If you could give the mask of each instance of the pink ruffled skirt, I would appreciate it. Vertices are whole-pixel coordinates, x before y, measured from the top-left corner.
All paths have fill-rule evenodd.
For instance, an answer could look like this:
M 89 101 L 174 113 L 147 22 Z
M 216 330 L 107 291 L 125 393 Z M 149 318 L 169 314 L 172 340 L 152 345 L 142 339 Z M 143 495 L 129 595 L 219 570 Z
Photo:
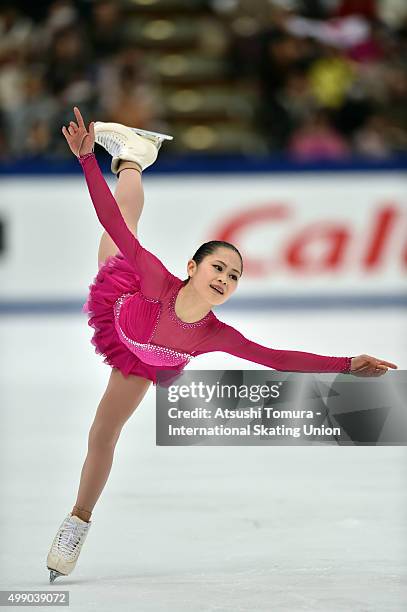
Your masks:
M 95 352 L 102 355 L 105 363 L 120 370 L 124 376 L 133 375 L 149 378 L 157 385 L 157 374 L 161 368 L 142 362 L 134 353 L 130 351 L 120 339 L 115 327 L 114 310 L 114 305 L 119 297 L 126 293 L 135 293 L 140 290 L 140 278 L 121 253 L 109 257 L 99 270 L 93 282 L 89 287 L 89 294 L 82 311 L 88 314 L 88 324 L 95 330 L 91 341 L 95 348 Z M 160 373 L 160 383 L 166 380 L 171 381 L 180 371 L 179 367 L 172 368 L 168 367 L 169 373 Z

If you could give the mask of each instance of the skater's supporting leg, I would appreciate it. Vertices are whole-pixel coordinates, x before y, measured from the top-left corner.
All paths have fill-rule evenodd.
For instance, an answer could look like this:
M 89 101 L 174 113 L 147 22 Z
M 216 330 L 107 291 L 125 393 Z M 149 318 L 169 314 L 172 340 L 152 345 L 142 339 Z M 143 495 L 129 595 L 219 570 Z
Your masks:
M 141 172 L 136 169 L 137 164 L 129 162 L 121 162 L 127 166 L 133 165 L 133 168 L 127 167 L 119 172 L 119 176 L 114 195 L 126 224 L 136 237 L 137 235 L 137 225 L 143 209 L 144 203 L 144 195 Z M 98 263 L 99 267 L 104 263 L 107 257 L 115 255 L 118 251 L 117 246 L 106 232 L 104 232 L 100 241 L 98 256 Z
M 126 378 L 119 370 L 113 368 L 110 377 L 109 383 L 96 412 L 95 418 L 89 433 L 88 444 L 88 453 L 82 469 L 78 494 L 72 513 L 87 521 L 107 481 L 112 465 L 114 450 L 121 431 L 124 424 L 139 405 L 151 384 L 151 380 L 141 377 L 131 375 Z M 81 509 L 88 512 L 81 516 Z

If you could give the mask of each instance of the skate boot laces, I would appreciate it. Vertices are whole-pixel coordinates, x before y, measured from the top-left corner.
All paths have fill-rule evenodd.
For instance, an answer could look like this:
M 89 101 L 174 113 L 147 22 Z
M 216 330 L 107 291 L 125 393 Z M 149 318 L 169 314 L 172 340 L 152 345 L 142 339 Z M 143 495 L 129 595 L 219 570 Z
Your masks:
M 112 157 L 118 157 L 123 149 L 127 143 L 126 139 L 119 134 L 114 132 L 102 132 L 96 134 L 96 142 L 106 149 Z
M 89 523 L 83 525 L 71 520 L 67 518 L 61 530 L 56 539 L 54 549 L 63 557 L 67 560 L 74 560 L 77 555 L 86 536 L 90 525 Z

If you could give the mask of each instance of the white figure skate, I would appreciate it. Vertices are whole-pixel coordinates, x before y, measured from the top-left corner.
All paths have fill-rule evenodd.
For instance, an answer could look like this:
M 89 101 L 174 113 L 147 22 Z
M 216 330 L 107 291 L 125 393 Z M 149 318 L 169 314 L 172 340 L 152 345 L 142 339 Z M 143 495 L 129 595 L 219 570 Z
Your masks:
M 111 169 L 114 174 L 116 174 L 121 160 L 133 161 L 143 170 L 153 164 L 157 157 L 160 148 L 164 140 L 173 140 L 172 136 L 155 132 L 129 127 L 116 123 L 111 123 L 95 122 L 95 141 L 104 148 L 112 156 Z
M 47 567 L 50 571 L 50 583 L 54 582 L 56 578 L 62 575 L 69 575 L 74 569 L 82 547 L 90 528 L 91 522 L 84 521 L 78 517 L 69 513 L 62 523 L 54 539 L 47 557 Z

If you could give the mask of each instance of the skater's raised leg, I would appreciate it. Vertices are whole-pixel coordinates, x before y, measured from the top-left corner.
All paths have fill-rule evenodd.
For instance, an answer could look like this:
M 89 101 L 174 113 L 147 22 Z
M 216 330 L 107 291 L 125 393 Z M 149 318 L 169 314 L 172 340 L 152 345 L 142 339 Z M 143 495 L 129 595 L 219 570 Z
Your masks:
M 137 238 L 137 226 L 144 204 L 144 196 L 141 172 L 153 164 L 156 159 L 163 140 L 167 139 L 171 140 L 172 136 L 127 127 L 120 124 L 95 122 L 95 141 L 113 156 L 111 166 L 113 174 L 118 174 L 118 181 L 114 195 L 126 223 Z M 99 268 L 104 263 L 107 257 L 114 255 L 118 252 L 118 248 L 108 234 L 104 231 L 100 243 L 98 257 Z
M 144 205 L 144 193 L 143 189 L 141 171 L 136 169 L 137 165 L 133 162 L 123 162 L 124 169 L 119 171 L 118 181 L 115 190 L 114 195 L 126 224 L 137 238 L 137 227 Z M 102 266 L 108 257 L 117 254 L 118 248 L 108 233 L 104 231 L 100 241 L 98 255 L 98 266 Z

